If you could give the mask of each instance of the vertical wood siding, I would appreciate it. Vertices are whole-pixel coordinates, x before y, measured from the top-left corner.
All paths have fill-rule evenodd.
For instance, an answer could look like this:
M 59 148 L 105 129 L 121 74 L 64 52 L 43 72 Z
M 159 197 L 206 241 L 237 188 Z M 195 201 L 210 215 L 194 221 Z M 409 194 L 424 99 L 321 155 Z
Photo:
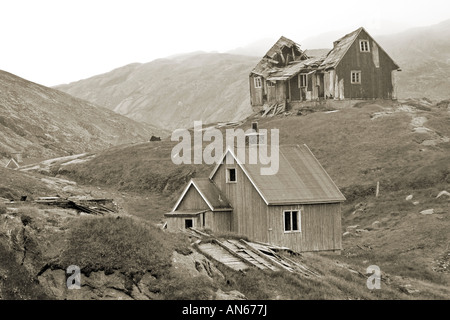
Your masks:
M 320 204 L 276 206 L 267 206 L 251 182 L 237 164 L 225 164 L 219 167 L 213 178 L 219 189 L 223 190 L 233 207 L 233 212 L 230 216 L 231 231 L 240 234 L 248 236 L 250 239 L 288 247 L 298 252 L 305 251 L 341 250 L 341 210 L 340 204 Z M 284 233 L 283 210 L 301 210 L 301 232 Z M 226 183 L 226 167 L 236 167 L 237 183 Z M 222 231 L 220 226 L 217 231 Z
M 393 90 L 391 78 L 391 71 L 396 69 L 395 65 L 386 53 L 379 47 L 375 43 L 371 37 L 363 30 L 362 30 L 337 67 L 336 71 L 339 81 L 343 80 L 344 86 L 343 96 L 347 99 L 391 99 Z M 351 84 L 351 70 L 361 70 L 361 84 Z M 370 52 L 360 52 L 360 40 L 369 40 Z M 375 65 L 379 65 L 378 69 Z
M 177 210 L 181 210 L 202 209 L 209 209 L 209 207 L 198 192 L 195 187 L 191 185 L 189 189 L 180 203 Z

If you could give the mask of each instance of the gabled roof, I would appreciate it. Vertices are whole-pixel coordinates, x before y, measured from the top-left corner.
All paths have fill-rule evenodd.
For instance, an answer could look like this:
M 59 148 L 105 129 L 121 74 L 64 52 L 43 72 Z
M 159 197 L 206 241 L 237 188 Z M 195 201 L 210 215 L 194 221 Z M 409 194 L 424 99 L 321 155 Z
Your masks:
M 11 158 L 7 164 L 6 164 L 5 168 L 16 169 L 20 167 L 20 166 L 14 158 Z
M 340 62 L 354 42 L 358 37 L 362 30 L 376 43 L 380 50 L 381 50 L 387 54 L 382 48 L 369 34 L 362 26 L 356 30 L 342 37 L 333 43 L 335 43 L 334 48 L 330 51 L 320 66 L 321 69 L 326 69 L 335 68 Z M 397 68 L 399 68 L 398 64 L 391 58 L 389 57 L 393 62 Z
M 334 48 L 330 51 L 321 65 L 321 67 L 325 69 L 332 68 L 336 67 L 342 59 L 355 40 L 363 29 L 362 26 L 356 30 L 342 37 L 335 42 Z
M 239 159 L 237 155 L 230 149 L 227 150 L 222 159 L 210 175 L 211 180 L 227 154 L 231 155 L 242 169 L 260 195 L 267 205 L 299 204 L 316 203 L 333 203 L 345 201 L 345 198 L 310 150 L 306 145 L 289 145 L 279 147 L 279 165 L 278 172 L 273 175 L 261 175 L 261 168 L 268 166 L 261 163 L 268 163 L 270 159 L 263 159 L 256 164 L 250 164 L 243 160 L 248 159 L 248 148 L 247 148 L 245 159 Z
M 217 187 L 214 182 L 207 178 L 192 178 L 175 205 L 172 211 L 176 211 L 179 205 L 190 188 L 194 187 L 209 207 L 211 211 L 231 211 L 232 207 L 225 196 Z

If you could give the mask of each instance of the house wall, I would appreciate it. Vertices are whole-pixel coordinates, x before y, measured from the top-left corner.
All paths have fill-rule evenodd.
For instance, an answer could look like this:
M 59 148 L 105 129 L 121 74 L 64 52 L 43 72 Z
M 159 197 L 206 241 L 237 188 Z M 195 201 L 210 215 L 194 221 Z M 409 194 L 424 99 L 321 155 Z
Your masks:
M 254 78 L 259 76 L 252 74 L 249 77 L 250 94 L 251 104 L 253 106 L 261 106 L 264 104 L 263 97 L 265 93 L 264 90 L 265 84 L 265 80 L 262 76 L 261 78 L 262 80 L 262 84 L 261 88 L 255 88 L 255 85 Z
M 204 228 L 210 229 L 214 232 L 230 232 L 231 230 L 231 218 L 234 212 L 230 211 L 219 211 L 213 212 L 209 211 L 205 213 L 205 223 Z
M 193 217 L 188 217 L 184 216 L 176 217 L 172 216 L 170 217 L 166 217 L 167 225 L 167 230 L 170 231 L 177 231 L 185 229 L 185 220 L 188 219 L 192 219 L 193 221 L 193 227 L 196 228 L 201 228 L 202 225 L 203 213 Z
M 347 99 L 391 99 L 393 90 L 391 71 L 397 69 L 393 62 L 389 57 L 374 41 L 363 29 L 336 68 L 337 82 L 335 82 L 335 96 Z M 361 70 L 361 84 L 351 84 L 351 70 Z M 370 52 L 360 52 L 360 40 L 369 40 Z
M 275 244 L 288 247 L 298 252 L 313 251 L 338 250 L 342 250 L 341 235 L 341 207 L 339 203 L 334 204 L 313 204 L 295 205 L 273 206 L 267 207 L 269 242 Z M 300 210 L 300 232 L 294 232 L 284 233 L 284 210 Z
M 263 200 L 250 181 L 239 166 L 238 164 L 229 164 L 225 163 L 220 166 L 212 179 L 225 195 L 233 207 L 233 213 L 231 216 L 231 231 L 240 234 L 246 235 L 251 239 L 268 242 L 267 223 L 267 216 L 266 205 Z M 236 168 L 237 183 L 226 183 L 226 167 Z
M 306 251 L 342 250 L 341 237 L 341 204 L 321 204 L 282 206 L 267 206 L 262 198 L 240 167 L 236 164 L 224 164 L 220 166 L 212 179 L 225 194 L 233 206 L 233 213 L 231 217 L 231 231 L 239 234 L 248 236 L 252 240 L 270 243 L 291 248 L 297 252 Z M 301 232 L 284 233 L 283 210 L 301 210 Z M 237 178 L 237 183 L 226 183 L 226 167 L 236 168 Z
M 177 210 L 185 210 L 200 209 L 204 209 L 209 210 L 210 208 L 195 188 L 195 187 L 191 185 L 181 202 L 179 204 Z

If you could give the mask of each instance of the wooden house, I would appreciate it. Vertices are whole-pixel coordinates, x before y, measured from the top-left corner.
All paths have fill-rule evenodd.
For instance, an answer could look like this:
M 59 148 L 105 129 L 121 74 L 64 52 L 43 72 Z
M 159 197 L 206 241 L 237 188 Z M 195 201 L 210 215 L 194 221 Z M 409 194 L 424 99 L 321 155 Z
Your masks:
M 397 99 L 395 74 L 400 68 L 368 33 L 365 29 L 361 27 L 334 42 L 333 47 L 326 55 L 315 57 L 309 57 L 306 52 L 301 51 L 299 45 L 290 40 L 283 37 L 270 49 L 249 75 L 250 83 L 250 99 L 253 107 L 261 107 L 266 104 L 279 103 L 286 104 L 304 101 L 311 101 L 325 99 L 334 99 L 338 100 L 351 99 Z
M 298 252 L 309 251 L 341 251 L 341 204 L 345 198 L 306 145 L 279 146 L 279 171 L 272 175 L 261 175 L 261 160 L 256 164 L 247 163 L 237 155 L 241 153 L 228 149 L 207 179 L 191 179 L 170 213 L 165 214 L 168 230 L 175 231 L 185 228 L 206 228 L 216 232 L 232 232 L 247 236 L 252 240 L 287 247 Z M 250 147 L 246 147 L 247 153 Z
M 6 165 L 5 168 L 13 169 L 17 169 L 21 167 L 20 166 L 17 161 L 13 158 L 11 158 Z

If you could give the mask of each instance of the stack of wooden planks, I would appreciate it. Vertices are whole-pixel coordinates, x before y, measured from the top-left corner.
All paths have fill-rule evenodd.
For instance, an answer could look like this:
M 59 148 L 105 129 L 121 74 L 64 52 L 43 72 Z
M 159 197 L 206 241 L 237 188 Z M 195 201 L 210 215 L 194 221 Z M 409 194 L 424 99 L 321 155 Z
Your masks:
M 275 248 L 269 244 L 265 244 L 253 242 L 249 242 L 242 239 L 238 240 L 232 239 L 219 239 L 192 228 L 189 231 L 198 238 L 196 245 L 197 250 L 214 260 L 227 266 L 235 270 L 245 270 L 251 267 L 257 268 L 261 270 L 277 271 L 284 270 L 302 275 L 308 277 L 321 277 L 318 273 L 302 264 L 287 257 L 283 257 L 274 251 Z M 276 248 L 279 249 L 287 249 L 285 248 Z
M 274 116 L 283 113 L 286 109 L 286 103 L 277 103 L 279 102 L 275 103 L 265 106 L 264 111 L 262 115 L 262 117 L 270 116 Z

